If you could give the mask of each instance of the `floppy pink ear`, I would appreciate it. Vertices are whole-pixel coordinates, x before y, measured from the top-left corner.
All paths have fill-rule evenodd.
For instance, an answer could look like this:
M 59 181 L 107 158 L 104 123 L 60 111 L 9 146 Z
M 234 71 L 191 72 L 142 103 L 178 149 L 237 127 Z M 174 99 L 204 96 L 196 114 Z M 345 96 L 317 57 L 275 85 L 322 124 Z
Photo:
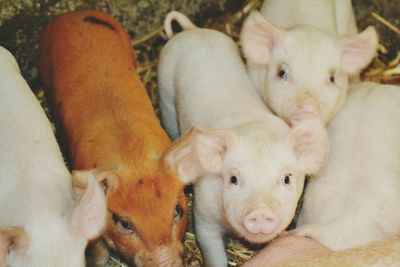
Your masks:
M 103 190 L 106 194 L 114 190 L 118 187 L 118 180 L 116 176 L 113 172 L 109 171 L 103 171 L 96 169 L 92 169 L 88 170 L 74 170 L 72 173 L 72 183 L 75 194 L 79 197 L 83 194 L 88 184 L 88 179 L 91 177 L 95 179 L 99 183 Z
M 223 159 L 228 148 L 231 144 L 233 140 L 233 133 L 229 130 L 205 130 L 197 128 L 192 128 L 173 144 L 164 155 L 164 161 L 170 169 L 175 170 L 180 180 L 185 184 L 192 183 L 199 177 L 209 174 L 217 174 L 221 173 Z
M 368 65 L 372 60 L 376 52 L 378 44 L 378 37 L 376 31 L 374 27 L 370 26 L 362 32 L 357 34 L 343 37 L 339 39 L 339 45 L 342 52 L 342 67 L 344 71 L 351 75 L 356 74 Z
M 310 120 L 305 120 L 293 126 L 286 139 L 287 143 L 292 147 L 300 165 L 302 171 L 307 174 L 315 174 L 323 168 L 327 160 L 329 153 L 329 141 L 326 129 L 325 128 L 323 122 L 318 119 L 308 119 Z
M 243 25 L 240 37 L 240 43 L 242 48 L 243 54 L 246 59 L 248 64 L 265 65 L 268 63 L 272 49 L 276 43 L 284 38 L 285 32 L 266 20 L 258 11 L 253 11 L 248 17 L 245 21 Z
M 28 246 L 28 238 L 24 230 L 20 228 L 12 227 L 5 227 L 0 229 L 0 267 L 6 267 L 6 261 L 9 253 L 11 249 L 16 251 L 19 255 L 24 254 Z
M 100 185 L 93 176 L 90 172 L 87 172 L 88 176 L 86 179 L 86 189 L 80 197 L 78 194 L 78 198 L 75 205 L 71 211 L 69 215 L 69 224 L 73 233 L 79 237 L 83 237 L 87 240 L 91 240 L 100 235 L 100 231 L 104 228 L 106 221 L 106 201 L 105 196 L 103 190 Z

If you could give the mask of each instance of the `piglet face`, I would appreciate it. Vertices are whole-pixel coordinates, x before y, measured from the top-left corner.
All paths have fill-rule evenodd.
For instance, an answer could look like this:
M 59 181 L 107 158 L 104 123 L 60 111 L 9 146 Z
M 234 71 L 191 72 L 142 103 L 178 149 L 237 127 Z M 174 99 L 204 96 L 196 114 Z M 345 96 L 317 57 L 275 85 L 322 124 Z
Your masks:
M 282 118 L 291 125 L 312 117 L 317 117 L 327 122 L 339 110 L 343 103 L 347 92 L 348 83 L 347 74 L 341 69 L 341 53 L 335 42 L 335 38 L 311 28 L 295 28 L 287 33 L 277 46 L 272 50 L 267 70 L 263 95 L 266 102 L 276 114 Z
M 249 241 L 255 243 L 260 243 L 268 241 L 272 239 L 285 229 L 293 218 L 296 208 L 304 183 L 304 172 L 300 169 L 294 153 L 292 149 L 282 141 L 269 143 L 265 142 L 248 142 L 233 147 L 227 152 L 222 174 L 224 182 L 223 197 L 223 208 L 227 220 L 237 234 Z
M 182 184 L 175 175 L 167 172 L 160 163 L 158 170 L 149 170 L 150 176 L 143 173 L 140 179 L 127 179 L 139 175 L 130 171 L 107 175 L 107 182 L 103 182 L 107 191 L 108 209 L 108 216 L 106 230 L 103 236 L 108 245 L 112 250 L 117 251 L 127 260 L 139 266 L 182 266 L 181 258 L 183 250 L 182 242 L 187 216 L 187 206 Z
M 249 67 L 255 66 L 265 68 L 265 75 L 262 75 L 261 81 L 262 93 L 266 102 L 273 111 L 291 125 L 312 117 L 321 118 L 326 124 L 340 109 L 347 93 L 349 75 L 355 75 L 371 61 L 375 53 L 378 41 L 375 30 L 371 27 L 359 34 L 344 36 L 330 35 L 312 27 L 304 26 L 299 26 L 286 30 L 281 29 L 266 21 L 259 12 L 253 12 L 244 24 L 241 36 L 241 44 Z

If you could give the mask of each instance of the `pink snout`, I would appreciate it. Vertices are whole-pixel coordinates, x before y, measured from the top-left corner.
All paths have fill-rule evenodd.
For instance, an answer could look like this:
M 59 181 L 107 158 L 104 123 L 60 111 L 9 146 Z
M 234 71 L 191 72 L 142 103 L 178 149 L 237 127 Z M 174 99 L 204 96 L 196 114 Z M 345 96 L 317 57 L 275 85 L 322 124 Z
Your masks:
M 244 222 L 244 226 L 247 231 L 253 234 L 269 234 L 273 232 L 277 227 L 277 220 L 275 216 L 272 212 L 265 208 L 259 208 L 252 210 L 245 218 Z

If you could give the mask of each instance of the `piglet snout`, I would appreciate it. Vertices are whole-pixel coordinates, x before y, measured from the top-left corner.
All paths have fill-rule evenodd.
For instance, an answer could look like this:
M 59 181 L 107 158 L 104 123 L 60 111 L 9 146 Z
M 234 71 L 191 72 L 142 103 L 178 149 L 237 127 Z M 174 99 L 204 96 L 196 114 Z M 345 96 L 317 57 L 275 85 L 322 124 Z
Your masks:
M 247 231 L 253 234 L 269 234 L 273 232 L 277 227 L 277 220 L 275 216 L 272 212 L 265 208 L 257 208 L 248 213 L 244 220 L 244 226 Z
M 153 257 L 155 264 L 156 262 L 155 266 L 164 267 L 183 267 L 183 264 L 179 253 L 174 249 L 170 247 L 166 246 L 158 246 L 153 253 Z

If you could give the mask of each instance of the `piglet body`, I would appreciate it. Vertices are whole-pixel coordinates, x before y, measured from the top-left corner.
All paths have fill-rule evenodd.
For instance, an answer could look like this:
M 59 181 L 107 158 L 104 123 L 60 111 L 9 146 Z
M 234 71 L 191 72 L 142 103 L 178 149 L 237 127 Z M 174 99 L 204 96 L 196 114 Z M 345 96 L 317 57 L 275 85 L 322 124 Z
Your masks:
M 330 250 L 312 239 L 298 236 L 290 235 L 285 235 L 268 244 L 267 246 L 260 251 L 254 256 L 249 261 L 242 265 L 242 267 L 267 267 L 278 266 L 285 263 L 296 261 L 303 261 L 311 259 L 329 255 L 331 254 L 331 250 Z
M 144 88 L 135 69 L 134 53 L 127 34 L 120 24 L 106 14 L 95 11 L 83 11 L 64 14 L 53 19 L 45 29 L 42 35 L 40 47 L 40 74 L 45 85 L 52 97 L 56 115 L 62 125 L 61 129 L 69 149 L 69 155 L 74 169 L 85 169 L 90 173 L 105 171 L 109 174 L 100 180 L 107 192 L 108 216 L 107 226 L 103 236 L 108 247 L 122 255 L 126 260 L 139 266 L 181 266 L 182 239 L 186 218 L 186 203 L 182 183 L 178 180 L 174 171 L 163 163 L 163 153 L 170 146 L 171 141 L 161 127 Z M 91 249 L 94 265 L 103 266 L 108 257 L 99 242 Z
M 169 159 L 176 168 L 184 182 L 193 182 L 195 195 L 194 212 L 196 236 L 202 251 L 205 265 L 219 267 L 228 265 L 224 249 L 223 236 L 230 232 L 251 242 L 262 243 L 272 239 L 287 227 L 293 217 L 297 203 L 303 187 L 305 173 L 313 173 L 323 164 L 327 149 L 327 142 L 322 123 L 318 121 L 311 121 L 292 130 L 281 120 L 269 111 L 258 96 L 247 75 L 245 68 L 234 42 L 224 34 L 212 30 L 196 28 L 185 16 L 177 12 L 170 12 L 165 19 L 166 32 L 170 33 L 170 22 L 175 18 L 186 30 L 172 38 L 163 49 L 160 58 L 158 72 L 161 111 L 163 124 L 174 139 L 188 130 L 177 142 L 175 148 L 169 151 Z
M 278 265 L 280 267 L 338 267 L 336 266 L 347 267 L 395 267 L 399 265 L 400 260 L 400 256 L 399 252 L 400 248 L 400 239 L 395 238 L 373 243 L 367 246 L 358 247 L 334 252 L 328 255 L 307 260 L 295 262 L 290 262 L 286 264 Z
M 261 7 L 260 12 L 268 21 L 281 28 L 287 29 L 297 25 L 306 25 L 316 27 L 328 33 L 342 35 L 353 34 L 357 34 L 357 28 L 351 0 L 265 0 Z
M 289 235 L 278 239 L 274 241 L 255 255 L 252 259 L 245 263 L 243 267 L 325 267 L 378 267 L 397 266 L 400 261 L 400 254 L 398 253 L 400 248 L 400 240 L 396 238 L 389 239 L 359 247 L 332 252 L 328 249 L 312 239 L 302 237 L 298 237 Z
M 0 125 L 0 267 L 59 267 L 84 266 L 84 251 L 88 240 L 97 237 L 105 224 L 106 207 L 104 194 L 93 176 L 87 177 L 89 186 L 79 197 L 74 198 L 72 190 L 71 174 L 68 172 L 49 121 L 39 103 L 20 73 L 17 63 L 11 54 L 1 46 L 0 49 Z
M 241 31 L 241 43 L 244 55 L 247 60 L 247 68 L 253 82 L 267 104 L 273 112 L 291 125 L 312 117 L 317 117 L 328 123 L 340 109 L 343 104 L 347 93 L 349 76 L 357 76 L 359 72 L 370 63 L 375 53 L 378 42 L 377 34 L 372 26 L 357 35 L 351 1 L 347 0 L 308 0 L 302 1 L 276 0 L 264 1 L 261 11 L 264 16 L 257 12 L 253 12 L 246 20 Z
M 367 82 L 352 85 L 347 101 L 343 109 L 332 122 L 328 129 L 331 146 L 330 158 L 326 167 L 319 175 L 310 180 L 305 193 L 304 202 L 298 222 L 299 228 L 294 231 L 298 235 L 309 236 L 333 250 L 339 250 L 368 244 L 372 242 L 400 235 L 400 214 L 397 207 L 400 202 L 400 157 L 399 152 L 400 120 L 398 116 L 400 112 L 400 90 L 399 86 L 383 85 Z

